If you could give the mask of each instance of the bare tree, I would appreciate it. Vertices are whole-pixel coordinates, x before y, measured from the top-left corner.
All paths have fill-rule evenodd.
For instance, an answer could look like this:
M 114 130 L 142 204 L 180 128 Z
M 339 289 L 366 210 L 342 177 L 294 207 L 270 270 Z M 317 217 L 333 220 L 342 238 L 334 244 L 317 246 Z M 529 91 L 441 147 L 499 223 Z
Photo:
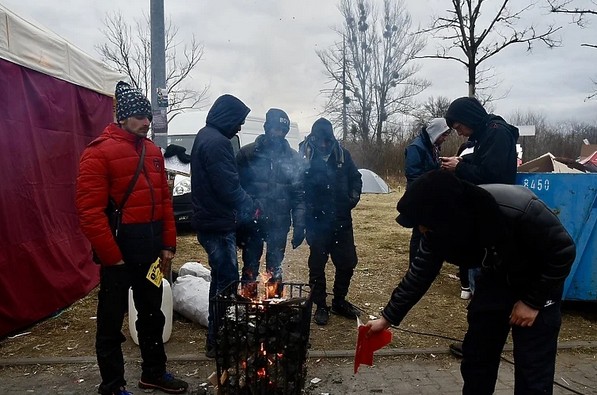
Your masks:
M 554 38 L 554 33 L 561 28 L 550 24 L 540 30 L 535 24 L 531 23 L 525 26 L 517 26 L 520 19 L 535 6 L 535 2 L 528 2 L 523 6 L 514 10 L 508 6 L 515 1 L 502 0 L 493 11 L 487 11 L 487 5 L 495 5 L 497 1 L 481 0 L 451 0 L 452 4 L 447 16 L 435 17 L 431 26 L 422 31 L 442 40 L 444 44 L 439 47 L 435 54 L 422 56 L 420 58 L 433 58 L 451 60 L 462 64 L 466 67 L 468 74 L 468 96 L 477 96 L 477 90 L 482 88 L 483 75 L 489 72 L 491 68 L 481 68 L 482 63 L 499 53 L 506 48 L 515 44 L 526 44 L 529 52 L 533 46 L 536 42 L 541 42 L 551 48 L 559 46 L 560 42 Z M 517 0 L 515 4 L 520 5 L 521 1 Z M 490 16 L 483 15 L 486 11 Z
M 136 20 L 133 26 L 126 22 L 121 13 L 107 14 L 104 20 L 104 26 L 101 31 L 108 42 L 95 46 L 104 62 L 109 66 L 125 74 L 130 78 L 132 85 L 144 92 L 146 96 L 150 96 L 151 64 L 150 22 L 147 16 L 142 20 Z M 203 46 L 192 37 L 190 42 L 182 47 L 182 53 L 177 53 L 182 44 L 177 40 L 178 28 L 168 21 L 165 31 L 166 41 L 165 45 L 166 53 L 166 84 L 168 92 L 168 121 L 178 114 L 188 109 L 200 108 L 205 98 L 209 87 L 205 86 L 199 91 L 188 88 L 185 84 L 190 76 L 191 71 L 197 66 L 203 55 Z
M 597 16 L 597 1 L 591 0 L 590 3 L 593 4 L 593 9 L 587 8 L 582 8 L 576 4 L 576 0 L 562 0 L 558 1 L 552 0 L 548 0 L 551 12 L 555 13 L 559 13 L 572 15 L 574 23 L 583 28 L 587 27 L 589 23 L 586 16 Z M 597 49 L 597 43 L 581 43 L 581 46 Z M 588 99 L 597 98 L 597 88 L 593 93 L 589 94 Z M 593 80 L 593 83 L 597 85 L 597 80 Z
M 326 110 L 337 122 L 345 112 L 348 121 L 344 125 L 344 138 L 351 137 L 368 145 L 381 145 L 390 134 L 386 130 L 386 121 L 397 115 L 410 112 L 413 108 L 413 97 L 430 85 L 427 81 L 416 78 L 415 74 L 421 68 L 411 62 L 424 46 L 423 40 L 411 32 L 412 19 L 406 11 L 402 1 L 384 0 L 381 10 L 375 9 L 373 0 L 342 0 L 339 7 L 344 19 L 344 26 L 337 31 L 341 39 L 333 48 L 317 52 L 334 87 L 325 92 L 329 98 Z
M 451 102 L 449 98 L 442 96 L 435 97 L 431 96 L 416 109 L 413 114 L 415 118 L 416 122 L 416 127 L 419 128 L 426 124 L 429 121 L 434 118 L 439 118 L 444 116 Z

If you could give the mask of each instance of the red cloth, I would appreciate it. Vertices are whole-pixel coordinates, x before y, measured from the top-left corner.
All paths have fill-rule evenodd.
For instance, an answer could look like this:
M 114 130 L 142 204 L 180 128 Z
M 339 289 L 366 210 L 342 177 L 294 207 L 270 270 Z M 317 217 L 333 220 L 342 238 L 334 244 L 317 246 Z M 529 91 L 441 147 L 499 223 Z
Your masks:
M 364 325 L 358 325 L 358 334 L 357 343 L 355 351 L 354 372 L 356 374 L 361 363 L 369 366 L 373 366 L 373 353 L 391 342 L 392 338 L 392 332 L 386 329 L 367 338 L 366 335 L 370 328 Z
M 134 224 L 162 220 L 163 224 L 162 240 L 165 247 L 176 247 L 176 232 L 171 199 L 164 168 L 164 161 L 160 148 L 146 138 L 141 138 L 120 128 L 117 124 L 112 123 L 105 128 L 102 134 L 87 147 L 81 157 L 79 174 L 77 181 L 76 203 L 83 232 L 88 238 L 103 264 L 114 265 L 123 258 L 110 230 L 104 210 L 110 196 L 120 204 L 135 172 L 139 162 L 141 143 L 145 144 L 146 151 L 143 169 L 123 210 L 122 224 Z
M 0 170 L 2 177 L 0 190 L 0 337 L 27 326 L 71 304 L 87 294 L 99 281 L 98 267 L 92 263 L 90 245 L 81 231 L 75 207 L 75 183 L 80 155 L 87 144 L 98 136 L 104 126 L 112 120 L 112 98 L 0 59 L 0 156 Z

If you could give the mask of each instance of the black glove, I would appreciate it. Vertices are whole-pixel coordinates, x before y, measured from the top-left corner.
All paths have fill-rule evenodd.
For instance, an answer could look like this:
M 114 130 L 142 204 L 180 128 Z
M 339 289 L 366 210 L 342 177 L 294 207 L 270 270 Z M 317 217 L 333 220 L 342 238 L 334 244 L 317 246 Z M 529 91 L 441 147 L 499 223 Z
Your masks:
M 293 231 L 293 235 L 291 243 L 292 243 L 292 248 L 295 249 L 299 247 L 301 245 L 305 238 L 305 229 L 303 228 L 299 228 L 295 227 Z

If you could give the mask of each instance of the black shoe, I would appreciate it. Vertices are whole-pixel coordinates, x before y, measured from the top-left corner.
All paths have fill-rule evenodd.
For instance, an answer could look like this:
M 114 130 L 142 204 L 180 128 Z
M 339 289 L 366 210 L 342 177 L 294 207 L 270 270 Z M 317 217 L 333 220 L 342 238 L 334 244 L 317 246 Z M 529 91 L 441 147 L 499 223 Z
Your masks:
M 214 359 L 216 356 L 216 350 L 215 345 L 208 343 L 206 343 L 205 351 L 205 355 L 207 358 Z
M 331 312 L 338 315 L 345 316 L 343 317 L 354 319 L 360 316 L 360 312 L 353 304 L 343 299 L 341 300 L 333 300 L 332 303 Z
M 461 358 L 463 357 L 462 342 L 457 342 L 449 345 L 449 351 L 455 356 Z
M 329 320 L 329 316 L 328 307 L 326 306 L 317 306 L 316 311 L 314 317 L 314 322 L 317 324 L 322 326 L 327 324 Z
M 142 377 L 138 384 L 139 388 L 144 389 L 158 389 L 164 392 L 171 394 L 180 394 L 186 392 L 188 388 L 188 383 L 182 380 L 176 378 L 171 374 L 166 372 L 162 376 L 155 378 L 148 378 Z
M 106 391 L 107 390 L 103 390 L 100 388 L 98 389 L 98 393 L 102 395 L 132 395 L 132 393 L 126 390 L 127 389 L 123 386 L 122 386 L 118 388 L 118 389 Z

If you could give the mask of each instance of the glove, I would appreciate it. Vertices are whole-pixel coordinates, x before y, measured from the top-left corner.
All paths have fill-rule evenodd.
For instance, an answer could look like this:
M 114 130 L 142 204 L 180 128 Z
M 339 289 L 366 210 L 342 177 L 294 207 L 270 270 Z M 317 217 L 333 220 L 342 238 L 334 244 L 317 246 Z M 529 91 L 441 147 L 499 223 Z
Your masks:
M 292 242 L 291 240 L 292 246 L 292 248 L 295 249 L 299 247 L 301 245 L 305 238 L 305 229 L 303 228 L 294 228 L 293 233 Z

